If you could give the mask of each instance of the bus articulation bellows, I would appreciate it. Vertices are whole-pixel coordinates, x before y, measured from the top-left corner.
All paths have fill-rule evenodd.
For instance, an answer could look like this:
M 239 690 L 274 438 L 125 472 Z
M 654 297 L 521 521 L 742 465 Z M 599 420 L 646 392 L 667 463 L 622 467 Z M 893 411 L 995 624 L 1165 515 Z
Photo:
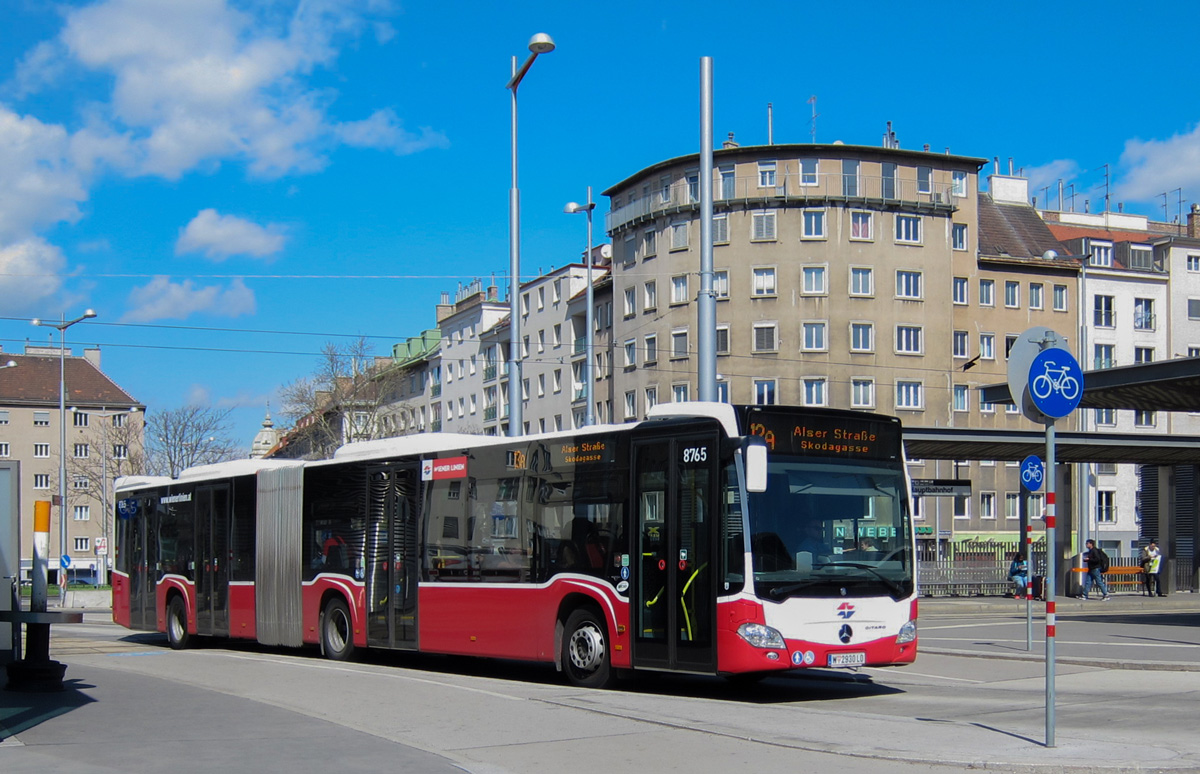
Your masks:
M 185 648 L 197 634 L 249 639 L 270 645 L 318 645 L 328 658 L 347 659 L 366 647 L 554 662 L 576 686 L 605 687 L 617 672 L 652 670 L 736 676 L 791 669 L 897 665 L 913 662 L 917 649 L 914 539 L 899 421 L 891 417 L 827 409 L 678 402 L 656 407 L 644 422 L 513 438 L 435 433 L 351 444 L 322 461 L 243 460 L 185 470 L 178 479 L 129 477 L 118 480 L 114 621 L 130 628 L 165 632 L 172 648 Z

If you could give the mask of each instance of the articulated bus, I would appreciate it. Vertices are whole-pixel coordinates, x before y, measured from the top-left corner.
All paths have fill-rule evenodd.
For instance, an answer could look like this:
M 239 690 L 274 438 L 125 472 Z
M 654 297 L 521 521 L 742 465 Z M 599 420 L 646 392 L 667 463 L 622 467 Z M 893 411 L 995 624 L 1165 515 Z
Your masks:
M 604 687 L 617 675 L 647 670 L 754 677 L 780 670 L 898 665 L 913 662 L 917 648 L 914 538 L 899 421 L 895 418 L 838 410 L 677 402 L 656 407 L 646 421 L 515 438 L 436 433 L 349 444 L 324 461 L 242 460 L 187 469 L 177 479 L 129 477 L 118 480 L 114 620 L 128 628 L 165 632 L 172 648 L 184 648 L 198 635 L 243 638 L 278 646 L 318 645 L 326 657 L 342 660 L 367 647 L 552 662 L 577 686 Z

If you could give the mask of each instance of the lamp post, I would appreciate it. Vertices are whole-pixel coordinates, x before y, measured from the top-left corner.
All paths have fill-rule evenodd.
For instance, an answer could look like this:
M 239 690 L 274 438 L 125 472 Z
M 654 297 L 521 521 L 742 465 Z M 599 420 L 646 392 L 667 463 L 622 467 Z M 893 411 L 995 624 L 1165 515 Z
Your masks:
M 97 556 L 99 571 L 97 586 L 107 585 L 106 581 L 108 576 L 107 562 L 112 550 L 112 538 L 109 527 L 113 509 L 110 504 L 108 495 L 110 484 L 107 467 L 110 449 L 108 431 L 109 424 L 107 422 L 101 425 L 103 432 L 101 454 L 102 468 L 102 489 L 101 493 L 102 513 L 102 530 L 105 543 L 105 554 Z M 85 412 L 91 417 L 111 421 L 113 417 L 119 416 L 126 417 L 138 413 L 139 407 L 135 406 L 121 411 L 115 411 Z
M 67 321 L 64 313 L 59 324 L 38 319 L 31 321 L 36 326 L 56 328 L 60 334 L 60 388 L 59 393 L 60 425 L 60 470 L 59 491 L 60 539 L 60 565 L 58 576 L 60 591 L 60 605 L 66 605 L 66 568 L 61 558 L 69 555 L 66 512 L 67 506 L 66 464 L 65 349 L 65 333 L 68 328 L 77 323 L 97 316 L 94 310 L 88 309 L 80 317 Z
M 594 335 L 593 314 L 593 301 L 592 244 L 593 240 L 592 223 L 592 213 L 596 206 L 592 199 L 592 187 L 587 186 L 587 202 L 583 205 L 573 202 L 568 203 L 564 209 L 565 213 L 572 214 L 582 212 L 586 214 L 587 222 L 586 276 L 585 349 L 586 356 L 584 372 L 585 390 L 585 411 L 584 426 L 595 425 L 592 390 L 593 382 L 593 339 Z
M 556 47 L 550 36 L 544 33 L 537 33 L 531 38 L 528 45 L 531 54 L 518 69 L 516 56 L 511 59 L 512 75 L 506 86 L 511 92 L 511 184 L 509 198 L 510 308 L 509 393 L 509 436 L 520 436 L 523 432 L 522 399 L 521 392 L 520 318 L 519 313 L 520 267 L 519 223 L 520 216 L 517 151 L 518 145 L 517 93 L 520 83 L 539 54 L 549 53 Z

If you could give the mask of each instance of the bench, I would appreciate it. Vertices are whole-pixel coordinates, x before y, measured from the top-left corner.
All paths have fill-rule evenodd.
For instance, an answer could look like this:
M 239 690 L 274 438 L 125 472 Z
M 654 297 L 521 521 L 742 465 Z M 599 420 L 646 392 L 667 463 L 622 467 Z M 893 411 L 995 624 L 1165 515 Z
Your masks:
M 1110 565 L 1109 569 L 1104 572 L 1105 581 L 1111 591 L 1119 588 L 1123 590 L 1140 590 L 1143 586 L 1143 569 L 1139 566 L 1126 566 Z M 1074 567 L 1071 572 L 1082 573 L 1087 573 L 1087 568 Z

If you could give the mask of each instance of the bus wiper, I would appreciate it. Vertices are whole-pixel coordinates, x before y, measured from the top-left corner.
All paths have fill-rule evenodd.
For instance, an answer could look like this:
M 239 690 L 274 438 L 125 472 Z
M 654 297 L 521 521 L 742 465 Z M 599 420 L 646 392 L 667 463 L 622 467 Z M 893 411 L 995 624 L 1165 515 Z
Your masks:
M 813 566 L 816 567 L 849 567 L 868 571 L 878 579 L 893 592 L 893 597 L 898 598 L 905 596 L 905 592 L 902 586 L 893 579 L 880 572 L 876 567 L 866 564 L 854 562 L 840 562 L 828 562 Z
M 828 584 L 834 579 L 817 577 L 773 587 L 767 590 L 766 596 L 773 599 L 781 599 L 793 593 L 809 586 Z

